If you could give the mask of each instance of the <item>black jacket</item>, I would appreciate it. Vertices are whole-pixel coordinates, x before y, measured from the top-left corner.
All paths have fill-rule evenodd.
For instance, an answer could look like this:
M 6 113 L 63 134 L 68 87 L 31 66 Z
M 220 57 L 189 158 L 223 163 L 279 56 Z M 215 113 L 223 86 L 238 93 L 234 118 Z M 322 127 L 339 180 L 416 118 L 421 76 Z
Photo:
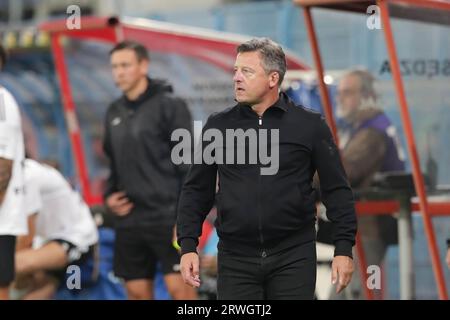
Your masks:
M 179 200 L 177 225 L 178 239 L 182 249 L 182 253 L 195 252 L 204 219 L 216 199 L 218 212 L 216 223 L 219 240 L 219 249 L 247 256 L 256 255 L 265 256 L 302 243 L 315 240 L 315 222 L 316 216 L 315 197 L 312 181 L 315 170 L 319 173 L 321 185 L 322 199 L 327 208 L 327 215 L 334 224 L 333 238 L 335 246 L 335 255 L 352 256 L 352 248 L 356 232 L 356 218 L 352 191 L 350 187 L 331 133 L 323 117 L 319 114 L 294 105 L 285 94 L 281 94 L 279 100 L 272 106 L 266 110 L 261 119 L 249 106 L 240 104 L 210 117 L 203 130 L 214 128 L 224 133 L 226 129 L 279 129 L 279 171 L 274 175 L 261 175 L 259 170 L 262 166 L 258 160 L 258 164 L 196 164 L 192 165 L 185 181 Z M 215 195 L 217 171 L 219 178 L 219 191 Z M 209 143 L 203 142 L 203 148 Z
M 187 171 L 187 166 L 175 166 L 171 160 L 171 150 L 173 146 L 171 139 L 171 134 L 174 129 L 181 128 L 191 130 L 191 116 L 185 103 L 181 100 L 172 96 L 172 88 L 162 81 L 150 80 L 147 90 L 135 101 L 130 101 L 124 96 L 113 102 L 107 111 L 105 121 L 104 150 L 110 161 L 110 174 L 104 195 L 105 198 L 115 191 L 125 191 L 130 200 L 134 203 L 134 207 L 129 215 L 122 217 L 118 217 L 116 223 L 117 227 L 130 227 L 146 225 L 174 225 L 176 218 L 176 206 L 183 179 Z

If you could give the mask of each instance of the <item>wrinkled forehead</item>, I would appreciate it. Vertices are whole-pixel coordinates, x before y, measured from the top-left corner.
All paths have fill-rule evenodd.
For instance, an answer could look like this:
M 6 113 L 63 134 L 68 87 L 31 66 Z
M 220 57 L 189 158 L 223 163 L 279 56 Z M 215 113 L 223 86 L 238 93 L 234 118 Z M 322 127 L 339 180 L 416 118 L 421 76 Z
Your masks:
M 252 51 L 250 52 L 242 52 L 237 54 L 236 60 L 234 66 L 240 68 L 245 67 L 249 67 L 256 70 L 256 69 L 264 67 L 262 65 L 262 61 L 260 53 L 257 51 Z

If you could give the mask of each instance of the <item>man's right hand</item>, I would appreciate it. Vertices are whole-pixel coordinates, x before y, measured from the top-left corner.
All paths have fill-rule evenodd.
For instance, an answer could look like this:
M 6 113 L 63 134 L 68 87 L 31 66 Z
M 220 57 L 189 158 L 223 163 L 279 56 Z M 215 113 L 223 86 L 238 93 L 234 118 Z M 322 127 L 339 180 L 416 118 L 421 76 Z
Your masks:
M 182 277 L 185 283 L 193 287 L 200 287 L 199 269 L 199 258 L 197 253 L 193 252 L 189 252 L 182 255 L 180 264 Z
M 106 202 L 107 207 L 115 214 L 118 216 L 124 216 L 130 213 L 130 212 L 134 205 L 129 200 L 126 196 L 125 192 L 122 191 L 113 193 L 107 197 Z

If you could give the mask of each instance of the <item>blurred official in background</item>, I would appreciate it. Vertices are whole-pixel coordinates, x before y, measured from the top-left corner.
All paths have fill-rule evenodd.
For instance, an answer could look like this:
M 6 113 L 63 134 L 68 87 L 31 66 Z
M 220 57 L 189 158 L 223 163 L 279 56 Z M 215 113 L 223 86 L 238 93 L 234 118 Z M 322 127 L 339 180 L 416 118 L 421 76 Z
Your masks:
M 180 99 L 173 96 L 171 86 L 163 81 L 151 79 L 147 76 L 150 61 L 148 53 L 144 46 L 136 42 L 126 41 L 116 45 L 110 52 L 110 59 L 114 81 L 123 92 L 123 96 L 112 103 L 107 111 L 105 123 L 104 150 L 110 161 L 110 174 L 104 196 L 107 207 L 116 215 L 116 233 L 114 270 L 116 275 L 125 280 L 129 299 L 153 299 L 153 281 L 157 265 L 160 264 L 168 291 L 174 299 L 196 299 L 196 291 L 185 285 L 179 271 L 179 254 L 173 245 L 173 238 L 176 215 L 176 205 L 183 180 L 187 170 L 185 166 L 174 165 L 171 159 L 171 134 L 175 129 L 182 128 L 191 130 L 191 116 L 186 104 Z

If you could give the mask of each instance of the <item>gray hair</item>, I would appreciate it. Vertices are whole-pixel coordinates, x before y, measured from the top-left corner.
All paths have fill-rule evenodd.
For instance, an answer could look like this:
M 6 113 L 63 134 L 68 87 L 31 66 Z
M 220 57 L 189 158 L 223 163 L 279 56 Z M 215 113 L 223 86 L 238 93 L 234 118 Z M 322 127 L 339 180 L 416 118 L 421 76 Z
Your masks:
M 237 48 L 237 53 L 250 52 L 258 51 L 261 55 L 263 68 L 268 75 L 271 72 L 277 72 L 279 75 L 279 80 L 278 84 L 280 85 L 283 81 L 286 70 L 286 60 L 285 55 L 281 46 L 275 42 L 270 39 L 266 38 L 254 38 L 250 40 L 241 44 Z
M 372 101 L 377 101 L 378 96 L 374 88 L 375 77 L 368 71 L 363 69 L 353 69 L 346 73 L 344 77 L 353 76 L 357 76 L 360 81 L 361 88 L 360 89 L 361 93 L 364 98 L 371 98 L 374 100 Z

